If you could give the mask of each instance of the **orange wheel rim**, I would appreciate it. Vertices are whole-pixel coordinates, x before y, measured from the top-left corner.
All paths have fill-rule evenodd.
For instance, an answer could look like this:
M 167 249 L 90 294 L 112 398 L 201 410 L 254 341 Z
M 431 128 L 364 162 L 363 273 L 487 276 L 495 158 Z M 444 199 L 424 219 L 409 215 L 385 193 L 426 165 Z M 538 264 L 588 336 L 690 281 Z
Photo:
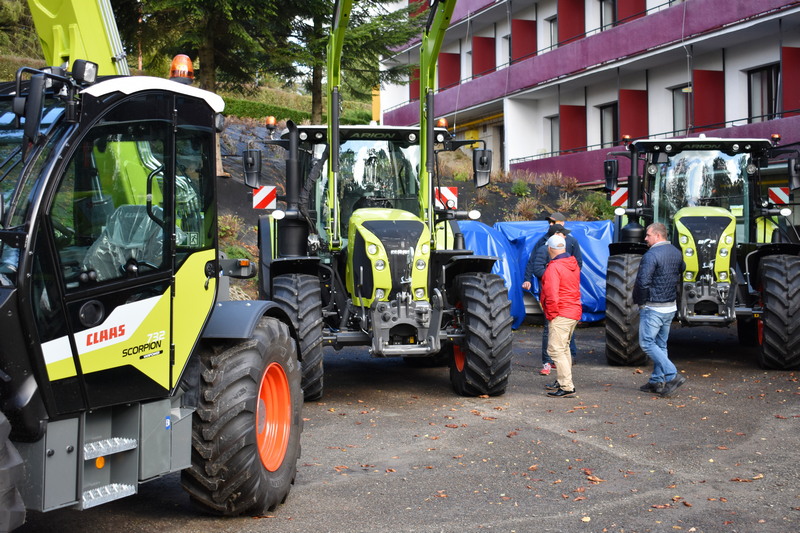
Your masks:
M 259 454 L 263 466 L 269 471 L 274 472 L 282 465 L 287 450 L 291 425 L 291 394 L 287 376 L 281 365 L 277 363 L 271 363 L 266 369 L 261 380 L 256 411 L 256 437 Z
M 453 349 L 454 360 L 456 368 L 459 372 L 463 372 L 465 365 L 465 356 L 463 351 L 460 346 L 454 344 Z

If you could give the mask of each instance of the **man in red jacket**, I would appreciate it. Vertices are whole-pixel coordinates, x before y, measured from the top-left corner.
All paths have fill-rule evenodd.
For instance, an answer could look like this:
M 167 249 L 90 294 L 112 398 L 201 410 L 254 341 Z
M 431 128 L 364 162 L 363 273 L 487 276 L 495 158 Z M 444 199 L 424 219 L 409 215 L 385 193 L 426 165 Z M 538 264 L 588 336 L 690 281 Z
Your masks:
M 562 397 L 574 395 L 576 391 L 572 380 L 571 357 L 569 346 L 574 330 L 581 317 L 582 311 L 580 292 L 580 269 L 576 258 L 566 253 L 566 242 L 564 237 L 555 233 L 546 242 L 550 259 L 542 279 L 542 289 L 540 301 L 545 317 L 549 324 L 548 353 L 556 363 L 557 380 L 546 388 L 553 389 L 547 394 L 552 397 Z

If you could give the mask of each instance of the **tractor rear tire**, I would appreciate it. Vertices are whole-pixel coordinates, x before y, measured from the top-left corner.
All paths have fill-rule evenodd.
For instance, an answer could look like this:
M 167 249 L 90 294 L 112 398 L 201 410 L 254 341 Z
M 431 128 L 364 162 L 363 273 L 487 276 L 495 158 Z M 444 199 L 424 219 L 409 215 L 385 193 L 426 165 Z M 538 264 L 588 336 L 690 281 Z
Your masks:
M 0 532 L 8 532 L 22 525 L 25 520 L 26 512 L 24 504 L 17 487 L 23 478 L 23 462 L 18 452 L 9 437 L 11 426 L 4 414 L 0 411 Z
M 454 391 L 462 396 L 501 395 L 505 392 L 511 371 L 512 349 L 512 318 L 510 312 L 510 300 L 502 278 L 494 274 L 479 273 L 457 275 L 454 285 L 457 297 L 456 308 L 460 315 L 464 336 L 463 342 L 454 345 L 454 354 L 450 366 L 450 379 Z
M 260 319 L 251 338 L 244 341 L 212 344 L 201 355 L 201 380 L 198 407 L 193 415 L 192 436 L 192 465 L 182 472 L 182 484 L 194 504 L 207 513 L 226 516 L 258 515 L 275 509 L 277 505 L 284 502 L 294 482 L 300 450 L 302 391 L 300 385 L 301 372 L 294 341 L 287 326 L 276 319 L 264 317 Z
M 620 254 L 609 256 L 606 281 L 606 315 L 605 319 L 606 341 L 606 358 L 609 365 L 618 366 L 633 366 L 645 364 L 649 359 L 639 345 L 639 308 L 633 301 L 633 288 L 642 256 L 637 254 Z
M 320 281 L 318 277 L 302 274 L 277 275 L 273 281 L 272 295 L 275 302 L 288 313 L 296 332 L 300 360 L 302 365 L 302 385 L 305 401 L 317 401 L 323 396 L 324 379 L 322 333 L 323 325 Z
M 764 310 L 761 318 L 759 363 L 764 369 L 791 370 L 800 368 L 800 313 L 800 257 L 785 255 L 775 255 L 763 258 L 760 265 L 759 272 L 761 295 Z

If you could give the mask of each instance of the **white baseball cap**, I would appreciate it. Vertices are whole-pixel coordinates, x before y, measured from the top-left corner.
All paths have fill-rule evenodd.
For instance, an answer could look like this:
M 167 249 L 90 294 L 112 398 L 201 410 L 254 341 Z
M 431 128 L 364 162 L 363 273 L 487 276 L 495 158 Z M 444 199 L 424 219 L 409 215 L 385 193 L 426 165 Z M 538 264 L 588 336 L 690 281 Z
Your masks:
M 566 249 L 566 242 L 564 237 L 555 233 L 554 235 L 550 236 L 546 242 L 548 247 L 554 249 Z

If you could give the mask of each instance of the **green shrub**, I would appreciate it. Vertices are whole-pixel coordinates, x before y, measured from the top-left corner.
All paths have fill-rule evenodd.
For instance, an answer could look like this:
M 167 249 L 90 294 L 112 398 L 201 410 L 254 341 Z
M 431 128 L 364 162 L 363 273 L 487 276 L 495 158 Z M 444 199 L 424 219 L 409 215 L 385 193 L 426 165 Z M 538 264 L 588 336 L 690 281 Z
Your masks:
M 607 197 L 606 193 L 598 191 L 593 191 L 586 195 L 583 201 L 578 204 L 577 209 L 579 217 L 585 220 L 611 220 L 614 216 L 614 209 Z
M 233 98 L 225 97 L 225 114 L 227 115 L 245 118 L 246 117 L 260 119 L 269 116 L 274 116 L 279 120 L 290 119 L 298 124 L 309 121 L 311 117 L 310 113 L 286 108 L 265 103 Z
M 231 244 L 226 246 L 221 250 L 228 258 L 233 259 L 244 259 L 253 260 L 253 255 L 242 246 L 235 244 Z
M 511 191 L 515 196 L 524 197 L 530 196 L 530 192 L 531 193 L 529 184 L 525 181 L 521 180 L 515 180 L 512 185 Z

